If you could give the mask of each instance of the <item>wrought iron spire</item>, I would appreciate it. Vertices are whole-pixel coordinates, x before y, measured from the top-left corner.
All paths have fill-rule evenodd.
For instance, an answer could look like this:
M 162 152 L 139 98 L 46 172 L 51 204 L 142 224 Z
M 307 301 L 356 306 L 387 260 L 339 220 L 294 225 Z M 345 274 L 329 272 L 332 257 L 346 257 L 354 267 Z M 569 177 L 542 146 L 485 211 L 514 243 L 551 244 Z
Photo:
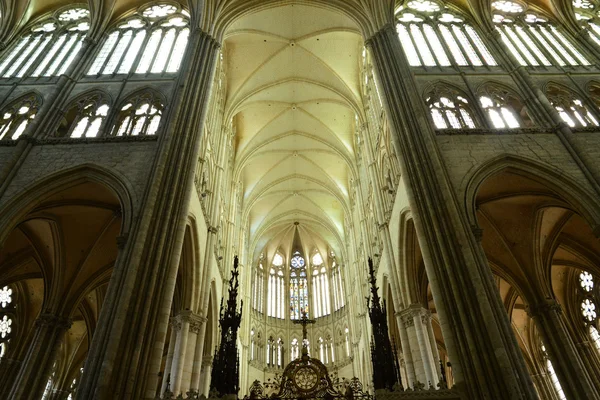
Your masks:
M 235 255 L 233 269 L 231 279 L 229 280 L 228 299 L 225 309 L 222 298 L 220 309 L 220 320 L 219 322 L 221 331 L 220 346 L 215 352 L 212 371 L 211 382 L 211 391 L 215 390 L 222 396 L 230 394 L 237 395 L 239 390 L 239 358 L 236 345 L 237 339 L 237 332 L 240 325 L 242 313 L 243 301 L 240 301 L 240 311 L 237 310 L 237 300 L 239 285 L 238 278 L 239 274 L 238 269 L 238 257 Z
M 372 326 L 372 330 L 371 351 L 373 367 L 373 382 L 375 390 L 382 389 L 393 390 L 398 383 L 402 389 L 402 384 L 397 362 L 394 362 L 395 354 L 392 348 L 388 334 L 385 300 L 383 305 L 378 294 L 378 289 L 372 259 L 368 258 L 369 270 L 369 281 L 371 285 L 371 296 L 367 297 L 367 306 Z

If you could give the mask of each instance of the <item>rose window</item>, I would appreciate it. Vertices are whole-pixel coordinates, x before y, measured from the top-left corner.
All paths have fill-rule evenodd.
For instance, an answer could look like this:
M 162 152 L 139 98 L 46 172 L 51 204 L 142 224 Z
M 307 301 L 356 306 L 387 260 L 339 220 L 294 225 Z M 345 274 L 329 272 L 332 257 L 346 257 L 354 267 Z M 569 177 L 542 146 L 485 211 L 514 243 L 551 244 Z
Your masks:
M 597 316 L 597 314 L 595 310 L 596 308 L 595 304 L 589 299 L 585 299 L 581 304 L 581 309 L 583 317 L 588 321 L 591 322 L 595 320 Z
M 8 304 L 12 302 L 12 289 L 11 289 L 6 286 L 1 289 L 0 290 L 0 303 L 3 309 L 4 308 L 8 305 Z
M 585 271 L 583 271 L 580 275 L 580 283 L 582 288 L 587 292 L 593 291 L 592 290 L 594 286 L 593 276 L 589 273 Z
M 0 321 L 0 336 L 1 338 L 5 338 L 11 331 L 12 319 L 8 318 L 9 317 L 5 315 Z

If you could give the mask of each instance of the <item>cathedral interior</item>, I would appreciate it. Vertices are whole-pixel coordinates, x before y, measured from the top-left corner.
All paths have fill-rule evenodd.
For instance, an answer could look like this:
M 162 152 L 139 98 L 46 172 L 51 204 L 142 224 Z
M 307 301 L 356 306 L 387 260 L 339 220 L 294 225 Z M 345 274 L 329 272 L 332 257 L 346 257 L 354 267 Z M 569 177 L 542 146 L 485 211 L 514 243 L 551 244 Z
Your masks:
M 403 389 L 398 398 L 600 400 L 600 326 L 596 306 L 600 300 L 600 138 L 600 57 L 600 0 L 3 0 L 0 4 L 0 399 L 22 400 L 159 399 L 210 394 L 212 372 L 234 259 L 239 256 L 239 304 L 241 316 L 236 340 L 240 398 L 248 394 L 253 383 L 276 380 L 304 349 L 340 380 L 358 378 L 367 393 L 374 393 L 373 335 L 366 298 L 371 294 L 368 263 L 371 258 Z M 311 319 L 304 336 L 301 321 Z

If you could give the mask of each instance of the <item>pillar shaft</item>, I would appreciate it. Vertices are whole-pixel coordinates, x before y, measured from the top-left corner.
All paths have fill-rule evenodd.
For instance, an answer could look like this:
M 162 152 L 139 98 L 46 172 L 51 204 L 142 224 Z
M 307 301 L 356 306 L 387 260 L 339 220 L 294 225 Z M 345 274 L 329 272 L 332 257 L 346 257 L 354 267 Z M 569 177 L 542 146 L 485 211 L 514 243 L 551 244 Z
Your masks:
M 191 377 L 191 388 L 200 391 L 201 383 L 201 374 L 203 358 L 205 337 L 206 333 L 206 325 L 207 319 L 203 318 L 193 329 L 197 329 L 196 335 L 196 343 L 194 355 L 194 359 Z
M 15 380 L 8 398 L 24 400 L 39 400 L 43 394 L 46 383 L 50 375 L 57 351 L 64 333 L 68 330 L 71 325 L 71 321 L 62 317 L 50 314 L 41 314 L 35 322 L 32 340 L 20 370 Z
M 400 335 L 402 351 L 404 358 L 404 362 L 406 371 L 407 379 L 408 381 L 404 383 L 406 387 L 413 387 L 416 380 L 416 376 L 412 357 L 410 345 L 406 328 L 402 317 L 400 313 L 396 313 L 396 317 Z
M 191 34 L 171 109 L 175 111 L 165 119 L 167 125 L 163 132 L 166 137 L 159 141 L 158 153 L 151 168 L 150 182 L 140 209 L 141 213 L 127 235 L 128 239 L 117 261 L 109 286 L 98 324 L 88 355 L 82 380 L 77 395 L 78 400 L 97 398 L 124 399 L 141 399 L 155 396 L 172 300 L 194 183 L 194 177 L 219 47 L 219 42 L 197 28 Z
M 367 40 L 381 88 L 394 145 L 400 160 L 410 206 L 413 211 L 415 225 L 448 351 L 452 360 L 456 386 L 470 398 L 533 399 L 537 396 L 511 329 L 510 323 L 498 296 L 487 261 L 477 250 L 477 244 L 464 216 L 461 212 L 446 176 L 435 138 L 435 133 L 428 117 L 428 111 L 420 101 L 415 101 L 415 94 L 419 93 L 391 18 L 389 23 Z
M 562 316 L 562 308 L 556 301 L 551 300 L 540 304 L 528 307 L 528 313 L 533 319 L 542 337 L 544 345 L 561 384 L 563 390 L 569 400 L 582 400 L 600 397 L 594 381 L 588 372 L 568 332 Z
M 169 347 L 165 364 L 165 368 L 163 373 L 163 377 L 160 391 L 160 395 L 163 395 L 167 388 L 167 383 L 170 382 L 170 377 L 172 368 L 172 364 L 177 334 L 175 321 L 171 325 L 171 334 L 169 343 Z

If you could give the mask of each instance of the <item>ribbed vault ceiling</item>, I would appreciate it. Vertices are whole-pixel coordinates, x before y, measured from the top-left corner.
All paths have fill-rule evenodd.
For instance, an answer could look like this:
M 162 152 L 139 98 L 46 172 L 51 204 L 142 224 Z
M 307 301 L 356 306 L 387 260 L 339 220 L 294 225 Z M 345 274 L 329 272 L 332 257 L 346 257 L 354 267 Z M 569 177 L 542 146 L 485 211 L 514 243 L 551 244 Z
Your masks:
M 263 245 L 297 221 L 338 249 L 344 240 L 343 223 L 349 209 L 349 183 L 355 175 L 354 129 L 356 116 L 360 111 L 359 59 L 362 51 L 362 39 L 356 27 L 345 16 L 321 9 L 299 5 L 288 5 L 251 14 L 233 24 L 227 34 L 224 48 L 228 79 L 226 109 L 236 128 L 236 177 L 244 185 L 244 217 L 249 221 L 251 239 L 255 246 Z

